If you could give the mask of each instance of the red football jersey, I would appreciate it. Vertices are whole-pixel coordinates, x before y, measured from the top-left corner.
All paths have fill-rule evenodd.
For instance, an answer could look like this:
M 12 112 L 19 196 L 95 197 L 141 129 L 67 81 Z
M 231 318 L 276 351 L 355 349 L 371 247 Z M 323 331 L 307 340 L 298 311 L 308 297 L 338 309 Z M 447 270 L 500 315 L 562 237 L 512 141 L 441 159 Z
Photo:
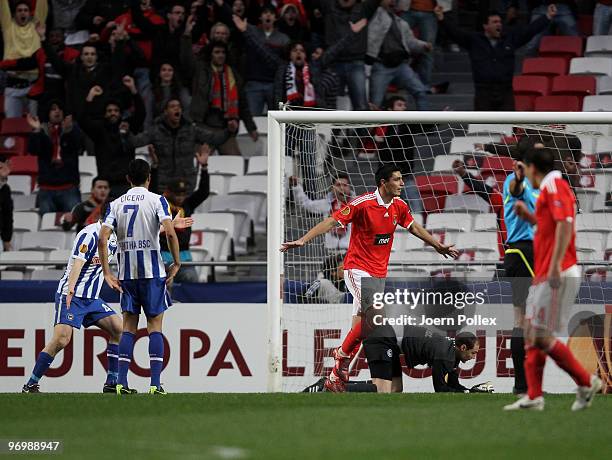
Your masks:
M 549 269 L 555 243 L 556 224 L 560 221 L 574 222 L 571 238 L 561 264 L 561 271 L 566 270 L 577 263 L 575 240 L 576 235 L 575 228 L 575 221 L 576 207 L 575 198 L 567 182 L 563 180 L 559 171 L 552 171 L 544 177 L 540 185 L 540 194 L 536 204 L 536 213 L 537 226 L 534 239 L 535 274 L 536 282 L 546 279 Z
M 377 188 L 376 192 L 363 194 L 332 214 L 337 221 L 344 226 L 352 222 L 351 236 L 349 246 L 344 262 L 344 269 L 360 269 L 375 277 L 386 277 L 389 259 L 395 231 L 397 225 L 407 228 L 413 223 L 413 218 L 406 202 L 399 198 L 394 198 L 389 204 L 385 206 Z

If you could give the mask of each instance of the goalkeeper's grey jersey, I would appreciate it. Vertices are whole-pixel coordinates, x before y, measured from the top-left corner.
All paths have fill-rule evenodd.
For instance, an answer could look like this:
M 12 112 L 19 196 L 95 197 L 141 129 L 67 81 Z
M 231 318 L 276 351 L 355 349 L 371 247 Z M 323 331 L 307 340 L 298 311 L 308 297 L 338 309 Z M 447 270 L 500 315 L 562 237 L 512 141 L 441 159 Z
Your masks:
M 456 368 L 457 364 L 453 339 L 438 335 L 425 328 L 415 327 L 405 327 L 403 337 L 398 342 L 404 355 L 407 367 L 413 368 L 417 365 L 427 365 L 432 368 L 435 361 L 442 365 L 450 371 Z

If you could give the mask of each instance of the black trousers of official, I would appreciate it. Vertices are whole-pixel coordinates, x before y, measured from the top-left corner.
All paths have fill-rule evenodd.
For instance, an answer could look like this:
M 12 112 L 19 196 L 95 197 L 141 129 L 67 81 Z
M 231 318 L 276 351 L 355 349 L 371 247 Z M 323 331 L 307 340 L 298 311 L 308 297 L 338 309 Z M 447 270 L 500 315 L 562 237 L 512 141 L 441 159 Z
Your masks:
M 526 302 L 533 272 L 533 242 L 530 240 L 524 240 L 507 244 L 504 260 L 504 266 L 505 276 L 511 281 L 513 302 L 514 307 L 521 307 L 524 311 L 526 307 Z M 522 327 L 514 327 L 512 332 L 511 345 L 511 349 L 515 378 L 515 382 L 514 389 L 516 393 L 523 393 L 527 391 L 527 386 L 525 377 L 524 366 L 525 355 L 524 332 Z

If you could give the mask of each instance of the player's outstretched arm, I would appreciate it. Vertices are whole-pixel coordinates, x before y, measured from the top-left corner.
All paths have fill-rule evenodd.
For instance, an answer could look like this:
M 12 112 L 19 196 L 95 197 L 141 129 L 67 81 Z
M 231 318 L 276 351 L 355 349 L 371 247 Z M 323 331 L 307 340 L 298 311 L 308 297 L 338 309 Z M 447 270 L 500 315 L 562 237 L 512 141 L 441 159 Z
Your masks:
M 98 253 L 100 257 L 105 280 L 109 287 L 119 292 L 123 292 L 120 282 L 113 274 L 110 269 L 108 250 L 108 240 L 112 232 L 111 228 L 105 225 L 103 225 L 101 229 L 98 244 Z
M 286 242 L 281 245 L 280 251 L 285 252 L 291 249 L 304 246 L 307 242 L 318 236 L 326 233 L 338 225 L 338 222 L 332 217 L 328 217 L 313 227 L 303 236 L 297 240 L 289 242 Z
M 68 277 L 68 292 L 66 298 L 66 305 L 69 310 L 71 302 L 75 292 L 75 287 L 80 274 L 85 262 L 83 259 L 77 258 L 73 258 L 73 264 Z
M 183 229 L 188 228 L 192 226 L 194 221 L 192 217 L 180 217 L 178 213 L 172 221 L 174 229 Z M 161 225 L 160 229 L 160 233 L 165 233 L 165 229 L 163 225 Z
M 457 258 L 460 252 L 452 245 L 445 245 L 436 240 L 426 229 L 415 221 L 410 226 L 409 231 L 414 235 L 422 240 L 427 244 L 432 247 L 440 254 L 446 257 Z
M 179 247 L 179 243 L 178 238 L 176 234 L 174 226 L 174 222 L 170 219 L 165 219 L 161 221 L 165 230 L 168 247 L 169 248 L 173 258 L 173 264 L 168 268 L 167 274 L 166 283 L 169 284 L 179 271 L 181 264 L 180 260 Z

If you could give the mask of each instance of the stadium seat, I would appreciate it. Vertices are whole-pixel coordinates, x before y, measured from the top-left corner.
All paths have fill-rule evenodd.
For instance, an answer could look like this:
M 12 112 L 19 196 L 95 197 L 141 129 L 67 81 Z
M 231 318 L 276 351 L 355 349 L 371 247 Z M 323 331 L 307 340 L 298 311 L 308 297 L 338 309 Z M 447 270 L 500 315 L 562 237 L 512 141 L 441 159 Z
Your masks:
M 456 246 L 459 250 L 466 250 L 475 251 L 478 253 L 491 253 L 495 259 L 498 255 L 498 238 L 496 232 L 468 232 L 466 233 L 456 233 L 454 240 L 449 242 Z
M 0 156 L 8 156 L 25 155 L 27 152 L 27 141 L 24 137 L 20 136 L 2 136 L 0 139 Z
M 612 232 L 612 215 L 597 213 L 582 213 L 576 215 L 576 230 L 579 232 L 595 232 L 606 233 Z
M 41 251 L 6 251 L 1 253 L 0 254 L 0 270 L 4 269 L 8 266 L 5 265 L 7 261 L 31 262 L 35 263 L 36 262 L 45 261 L 45 252 Z M 24 268 L 29 271 L 43 268 L 41 266 L 29 265 Z M 24 270 L 23 266 L 20 266 L 20 270 Z
M 579 261 L 602 261 L 604 257 L 604 253 L 603 248 L 606 241 L 606 237 L 605 234 L 585 232 L 577 232 L 576 237 L 576 244 L 577 256 Z
M 10 162 L 11 168 L 11 174 L 20 175 L 28 175 L 32 178 L 32 183 L 35 183 L 38 173 L 38 158 L 33 155 L 21 155 L 19 156 L 12 157 Z
M 190 250 L 198 250 L 198 247 L 205 247 L 210 257 L 217 261 L 222 260 L 228 260 L 228 257 L 232 255 L 232 239 L 235 232 L 235 215 L 228 213 L 208 213 L 204 214 L 192 214 L 194 220 L 192 231 L 201 231 L 203 235 L 204 244 L 196 246 L 191 246 Z
M 212 174 L 210 176 L 210 195 L 226 195 L 229 188 L 229 180 L 231 176 Z
M 510 157 L 502 156 L 488 156 L 484 158 L 480 168 L 481 173 L 490 171 L 494 173 L 499 172 L 510 173 L 513 169 L 513 164 L 514 160 Z
M 408 232 L 395 232 L 392 250 L 399 253 L 404 252 L 415 249 L 420 249 L 424 247 L 424 242 L 410 233 Z
M 513 125 L 507 124 L 478 124 L 472 123 L 468 125 L 468 129 L 467 134 L 471 135 L 494 134 L 506 136 L 511 136 L 513 133 Z
M 45 213 L 42 217 L 40 229 L 42 231 L 54 231 L 61 230 L 60 223 L 60 219 L 63 213 L 61 212 L 51 212 L 49 213 Z
M 66 265 L 70 256 L 71 256 L 72 250 L 70 249 L 58 249 L 50 252 L 47 260 L 49 261 L 58 263 L 58 265 Z
M 93 177 L 97 176 L 97 171 L 96 156 L 86 156 L 82 155 L 78 157 L 78 162 L 79 172 L 81 177 L 86 176 L 93 176 Z
M 599 195 L 600 195 L 600 192 L 592 188 L 575 188 L 574 191 L 577 199 L 579 203 L 579 208 L 582 213 L 591 213 Z
M 7 181 L 10 188 L 12 194 L 20 194 L 27 195 L 31 194 L 32 190 L 32 180 L 31 176 L 27 175 L 14 175 L 12 174 L 8 176 Z
M 34 270 L 30 276 L 30 280 L 51 281 L 58 281 L 62 278 L 64 274 L 64 270 L 58 269 L 51 269 L 45 268 L 41 270 Z
M 243 175 L 245 166 L 243 158 L 239 156 L 225 155 L 217 155 L 213 156 L 210 156 L 208 160 L 208 172 L 212 175 L 232 176 L 239 175 Z
M 542 37 L 539 47 L 539 56 L 544 57 L 559 57 L 568 60 L 574 57 L 580 57 L 583 53 L 583 41 L 582 37 L 574 36 L 564 36 L 552 35 Z
M 591 36 L 587 38 L 586 48 L 584 55 L 590 57 L 612 57 L 612 35 L 598 35 L 596 36 Z
M 36 207 L 36 202 L 37 194 L 30 194 L 28 195 L 17 195 L 13 196 L 13 203 L 15 212 L 26 211 L 33 211 Z
M 266 116 L 256 116 L 252 118 L 257 128 L 258 133 L 261 135 L 267 135 L 268 131 L 268 120 Z M 240 123 L 239 131 L 238 134 L 240 135 L 245 134 L 249 134 L 245 127 L 244 123 Z
M 452 163 L 457 160 L 463 161 L 463 155 L 457 154 L 450 154 L 448 155 L 439 155 L 435 157 L 434 162 L 433 171 L 438 172 L 453 173 Z
M 34 212 L 15 212 L 13 215 L 13 230 L 16 232 L 34 232 L 39 230 L 40 220 L 38 213 Z
M 497 231 L 498 227 L 497 226 L 497 215 L 494 213 L 487 213 L 483 214 L 477 214 L 475 217 L 473 229 L 475 231 Z
M 490 204 L 476 194 L 456 194 L 447 196 L 444 208 L 445 212 L 456 212 L 485 213 L 490 213 Z
M 258 203 L 254 200 L 246 199 L 241 195 L 228 195 L 224 196 L 212 196 L 208 213 L 230 213 L 235 215 L 234 242 L 235 252 L 238 254 L 243 254 L 247 252 L 247 239 L 252 236 L 251 231 L 253 224 L 257 217 L 258 210 L 256 207 Z
M 552 57 L 544 57 L 540 58 L 527 58 L 523 61 L 522 72 L 523 75 L 535 75 L 550 76 L 563 75 L 567 74 L 568 67 L 565 59 Z
M 515 110 L 520 111 L 532 111 L 534 107 L 535 97 L 548 95 L 550 90 L 550 80 L 548 77 L 539 75 L 518 75 L 513 77 L 513 89 L 515 104 Z
M 248 135 L 237 135 L 236 138 L 242 157 L 247 158 L 252 156 L 265 155 L 267 151 L 267 136 L 260 136 L 257 141 L 253 141 L 253 139 Z
M 612 59 L 599 57 L 585 57 L 581 58 L 575 58 L 571 60 L 569 73 L 575 75 L 583 75 L 606 76 L 612 76 Z
M 67 233 L 62 231 L 41 231 L 37 232 L 33 232 L 29 233 L 22 239 L 20 251 L 29 250 L 47 251 L 49 254 L 52 250 L 65 249 L 66 243 L 66 237 Z M 71 232 L 69 235 L 72 236 Z
M 535 99 L 534 108 L 535 111 L 552 112 L 576 112 L 581 111 L 581 100 L 576 96 L 540 96 Z
M 558 76 L 553 78 L 551 94 L 554 95 L 559 95 L 578 96 L 581 100 L 586 96 L 597 94 L 596 85 L 596 78 L 591 76 L 575 75 L 568 75 L 564 76 Z
M 606 76 L 601 76 L 597 78 L 597 94 L 601 95 L 612 94 L 612 77 Z
M 0 280 L 7 281 L 22 281 L 24 278 L 24 273 L 20 271 L 10 270 L 0 270 Z
M 463 190 L 463 184 L 460 178 L 455 175 L 416 175 L 415 182 L 418 188 L 426 212 L 439 212 L 444 206 L 447 195 L 458 193 L 459 185 L 460 181 Z
M 486 136 L 468 136 L 464 137 L 460 136 L 455 137 L 451 140 L 450 149 L 448 153 L 453 154 L 462 154 L 468 152 L 474 152 L 475 149 L 474 144 L 485 144 L 500 141 L 500 135 L 488 135 Z
M 25 118 L 21 117 L 17 117 L 15 118 L 6 118 L 2 121 L 0 130 L 0 134 L 5 136 L 10 135 L 19 135 L 26 136 L 33 131 Z
M 598 95 L 596 96 L 588 96 L 584 98 L 583 106 L 582 111 L 587 112 L 607 112 L 612 111 L 612 95 Z
M 434 233 L 453 232 L 467 232 L 472 230 L 472 219 L 470 215 L 466 213 L 457 213 L 445 212 L 441 213 L 430 214 L 427 219 L 425 227 L 429 231 Z
M 84 196 L 89 196 L 91 192 L 92 183 L 94 177 L 92 176 L 87 175 L 85 176 L 81 176 L 80 181 L 80 187 L 79 185 L 80 193 Z
M 248 163 L 246 175 L 267 175 L 268 169 L 268 156 L 254 156 L 248 159 Z
M 242 196 L 244 200 L 251 200 L 255 202 L 254 206 L 257 210 L 257 214 L 254 220 L 255 232 L 262 233 L 266 231 L 265 225 L 267 214 L 266 200 L 267 192 L 267 176 L 261 175 L 237 176 L 231 178 L 228 195 L 238 195 Z

